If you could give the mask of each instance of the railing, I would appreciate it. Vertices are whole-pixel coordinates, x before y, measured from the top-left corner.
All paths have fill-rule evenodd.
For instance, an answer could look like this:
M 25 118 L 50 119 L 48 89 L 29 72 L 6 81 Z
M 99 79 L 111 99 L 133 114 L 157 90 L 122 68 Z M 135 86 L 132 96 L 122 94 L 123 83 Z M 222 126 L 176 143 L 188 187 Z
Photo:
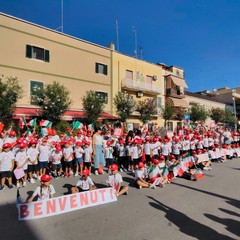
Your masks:
M 152 94 L 156 94 L 156 95 L 161 93 L 161 88 L 155 84 L 152 84 L 140 81 L 141 80 L 124 79 L 122 81 L 122 88 L 125 89 L 133 91 L 139 91 L 148 93 Z
M 185 98 L 185 96 L 184 92 L 180 90 L 176 90 L 171 88 L 167 88 L 169 89 L 166 89 L 166 96 L 169 97 L 184 98 Z

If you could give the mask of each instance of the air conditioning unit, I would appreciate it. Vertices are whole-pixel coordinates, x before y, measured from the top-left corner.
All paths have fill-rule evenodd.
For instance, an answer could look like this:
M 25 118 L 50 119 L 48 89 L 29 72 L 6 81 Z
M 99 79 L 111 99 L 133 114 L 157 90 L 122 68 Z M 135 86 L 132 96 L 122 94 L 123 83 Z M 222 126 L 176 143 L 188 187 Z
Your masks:
M 137 92 L 137 97 L 142 97 L 143 95 L 143 93 L 141 92 Z
M 158 75 L 153 75 L 152 79 L 155 81 L 156 81 L 158 77 L 156 76 Z

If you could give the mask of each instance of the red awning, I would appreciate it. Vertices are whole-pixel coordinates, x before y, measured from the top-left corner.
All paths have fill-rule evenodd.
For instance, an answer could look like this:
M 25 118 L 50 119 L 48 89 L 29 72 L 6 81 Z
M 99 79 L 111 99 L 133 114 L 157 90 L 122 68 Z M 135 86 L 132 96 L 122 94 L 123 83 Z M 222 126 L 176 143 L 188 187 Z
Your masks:
M 27 119 L 30 119 L 34 117 L 39 116 L 38 112 L 39 110 L 39 108 L 29 108 L 17 107 L 14 113 L 13 119 L 21 119 L 19 118 L 23 116 Z M 68 110 L 68 111 L 64 113 L 63 118 L 64 120 L 68 120 L 70 121 L 79 118 L 85 118 L 86 116 L 84 111 L 70 110 Z M 109 113 L 106 113 L 104 112 L 100 114 L 99 118 L 102 119 L 108 119 L 112 120 L 117 119 L 119 118 Z

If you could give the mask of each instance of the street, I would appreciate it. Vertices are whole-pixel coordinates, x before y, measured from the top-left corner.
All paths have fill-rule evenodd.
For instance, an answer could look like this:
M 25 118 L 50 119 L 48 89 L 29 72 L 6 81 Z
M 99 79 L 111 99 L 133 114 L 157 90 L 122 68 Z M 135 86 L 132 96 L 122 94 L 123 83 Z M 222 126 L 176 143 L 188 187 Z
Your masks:
M 153 240 L 164 239 L 174 240 L 197 239 L 211 239 L 215 240 L 224 239 L 240 239 L 240 226 L 239 222 L 240 216 L 240 187 L 239 183 L 240 179 L 240 159 L 234 159 L 224 163 L 212 163 L 213 170 L 205 172 L 204 178 L 195 182 L 179 178 L 175 179 L 173 183 L 167 184 L 166 188 L 148 189 L 138 189 L 133 186 L 133 175 L 130 173 L 122 173 L 125 184 L 129 184 L 129 196 L 118 196 L 118 201 L 111 203 L 93 207 L 45 218 L 19 222 L 17 218 L 16 197 L 17 189 L 0 192 L 0 211 L 1 239 L 49 239 L 67 240 L 76 239 L 100 240 L 121 239 L 127 240 L 130 239 Z M 60 196 L 67 193 L 69 187 L 77 182 L 78 177 L 72 177 L 68 179 L 61 178 L 52 181 L 56 191 L 56 196 Z M 98 176 L 90 175 L 99 188 L 106 187 L 106 182 L 107 173 Z M 38 183 L 32 184 L 28 183 L 27 187 L 20 189 L 21 197 L 26 198 L 36 187 Z

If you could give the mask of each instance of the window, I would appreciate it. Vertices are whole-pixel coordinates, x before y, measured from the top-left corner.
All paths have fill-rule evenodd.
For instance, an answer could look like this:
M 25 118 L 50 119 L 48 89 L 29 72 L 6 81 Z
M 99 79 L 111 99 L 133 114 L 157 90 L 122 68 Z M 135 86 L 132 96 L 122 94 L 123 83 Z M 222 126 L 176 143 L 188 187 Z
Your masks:
M 105 65 L 100 63 L 96 63 L 95 70 L 96 73 L 98 73 L 102 74 L 107 75 L 107 65 Z
M 31 104 L 33 104 L 33 99 L 35 96 L 36 91 L 39 90 L 43 89 L 43 82 L 35 81 L 30 81 L 30 90 Z
M 133 80 L 133 71 L 127 70 L 126 71 L 126 79 L 130 79 Z
M 108 93 L 104 92 L 96 91 L 95 93 L 100 97 L 103 99 L 104 104 L 107 104 L 108 102 Z
M 173 131 L 173 122 L 167 122 L 167 131 Z
M 154 99 L 155 101 L 157 111 L 157 115 L 160 116 L 161 114 L 162 100 L 160 97 L 158 97 Z
M 27 58 L 31 58 L 41 60 L 47 62 L 51 61 L 50 60 L 50 55 L 49 50 L 44 49 L 39 47 L 28 45 L 26 45 L 26 56 Z

